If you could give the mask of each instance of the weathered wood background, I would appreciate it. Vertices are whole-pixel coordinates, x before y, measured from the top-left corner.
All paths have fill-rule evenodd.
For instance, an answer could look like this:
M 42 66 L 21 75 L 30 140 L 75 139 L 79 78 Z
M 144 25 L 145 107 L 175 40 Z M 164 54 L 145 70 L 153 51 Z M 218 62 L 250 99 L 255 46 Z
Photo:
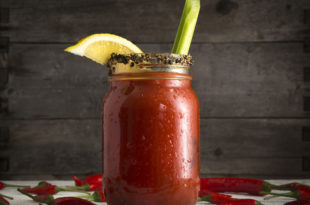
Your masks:
M 66 178 L 73 174 L 84 175 L 101 172 L 101 130 L 100 119 L 101 101 L 108 88 L 107 73 L 105 69 L 93 62 L 62 52 L 67 46 L 92 33 L 114 33 L 125 37 L 136 43 L 145 51 L 155 51 L 170 52 L 184 4 L 183 0 L 54 0 L 1 0 L 0 6 L 0 177 L 8 179 L 39 178 Z M 201 106 L 201 176 L 246 176 L 268 178 L 299 178 L 310 177 L 310 4 L 310 0 L 201 0 L 201 12 L 191 48 L 191 53 L 196 61 L 192 71 L 194 77 L 193 86 L 198 95 Z

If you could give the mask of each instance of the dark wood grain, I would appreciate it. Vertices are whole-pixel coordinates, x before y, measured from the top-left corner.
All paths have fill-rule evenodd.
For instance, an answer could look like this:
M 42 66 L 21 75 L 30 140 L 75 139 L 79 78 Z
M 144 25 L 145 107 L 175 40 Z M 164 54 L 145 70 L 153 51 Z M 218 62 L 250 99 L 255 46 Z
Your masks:
M 75 42 L 83 37 L 93 33 L 114 33 L 125 37 L 135 42 L 144 43 L 162 43 L 173 42 L 183 7 L 185 1 L 175 0 L 168 1 L 162 0 L 155 1 L 141 0 L 132 1 L 124 0 L 120 0 L 116 1 L 110 0 L 103 1 L 99 0 L 92 0 L 88 1 L 78 0 L 70 0 L 66 1 L 56 0 L 47 0 L 43 1 L 31 0 L 26 1 L 12 0 L 3 3 L 3 6 L 10 8 L 10 21 L 9 26 L 11 29 L 5 32 L 10 38 L 11 42 Z M 258 1 L 254 0 L 249 1 L 241 0 L 211 0 L 207 1 L 201 1 L 201 9 L 198 24 L 194 38 L 194 42 L 237 42 L 260 41 L 302 41 L 305 27 L 303 20 L 304 10 L 310 7 L 310 2 L 307 0 L 262 0 Z
M 42 121 L 1 121 L 0 123 L 9 127 L 10 133 L 9 147 L 1 150 L 0 156 L 9 156 L 9 170 L 1 174 L 18 175 L 36 175 L 34 174 L 58 175 L 83 174 L 99 172 L 101 169 L 102 154 L 101 153 L 101 124 L 100 120 L 50 120 Z
M 310 124 L 310 120 L 281 119 L 208 119 L 206 120 L 201 120 L 201 172 L 202 176 L 253 176 L 274 177 L 278 178 L 285 177 L 309 177 L 310 173 L 302 170 L 302 160 L 304 156 L 310 156 L 310 144 L 302 142 L 302 127 Z M 101 120 L 82 120 L 26 120 L 0 121 L 1 124 L 9 127 L 10 133 L 10 139 L 9 146 L 1 152 L 0 157 L 6 155 L 10 156 L 9 160 L 9 168 L 7 172 L 0 172 L 3 177 L 8 176 L 24 176 L 37 174 L 41 176 L 66 176 L 72 174 L 86 174 L 100 172 L 102 160 L 101 155 Z
M 218 119 L 220 120 L 211 119 L 209 120 L 202 120 L 201 135 L 201 172 L 204 176 L 208 175 L 217 176 L 238 175 L 272 177 L 281 176 L 285 178 L 310 176 L 310 172 L 303 171 L 303 161 L 304 156 L 310 156 L 309 143 L 302 141 L 302 127 L 310 124 L 310 120 L 282 119 L 232 119 L 228 120 Z
M 63 52 L 64 48 L 85 36 L 95 33 L 113 33 L 127 38 L 136 43 L 146 52 L 170 52 L 185 1 L 116 0 L 40 0 L 0 0 L 0 179 L 50 179 L 69 178 L 72 174 L 87 175 L 101 172 L 102 163 L 101 144 L 101 123 L 100 116 L 102 99 L 109 87 L 106 68 L 88 60 Z M 310 67 L 309 39 L 309 0 L 201 0 L 201 10 L 190 53 L 194 56 L 195 62 L 192 71 L 193 79 L 192 84 L 199 98 L 201 110 L 201 176 L 234 176 L 272 178 L 310 178 L 310 147 L 309 140 L 310 112 L 309 105 L 310 89 L 308 68 Z
M 205 118 L 256 117 L 306 117 L 303 106 L 303 95 L 305 94 L 304 67 L 309 56 L 302 51 L 302 43 L 243 43 L 239 44 L 193 44 L 191 51 L 195 61 L 192 71 L 194 78 L 192 84 L 200 100 L 201 112 L 201 117 Z M 10 47 L 10 76 L 7 90 L 9 101 L 9 119 L 16 119 L 100 118 L 101 101 L 109 86 L 107 79 L 107 69 L 86 59 L 63 52 L 63 49 L 68 45 L 52 45 L 48 44 L 30 45 L 15 44 Z M 139 44 L 146 51 L 167 51 L 172 44 Z
M 250 158 L 244 157 L 246 158 L 224 159 L 221 160 L 217 159 L 213 159 L 202 161 L 210 165 L 203 168 L 201 176 L 204 177 L 209 177 L 220 176 L 225 177 L 229 176 L 236 177 L 262 178 L 264 179 L 283 178 L 307 178 L 310 176 L 309 171 L 302 171 L 302 164 L 303 162 L 301 158 L 269 158 L 271 157 L 263 158 Z
M 201 145 L 203 155 L 211 157 L 216 157 L 224 159 L 234 158 L 243 156 L 247 156 L 249 158 L 257 158 L 261 157 L 265 158 L 284 157 L 300 157 L 306 154 L 310 154 L 309 150 L 303 150 L 303 146 L 307 145 L 302 139 L 303 126 L 309 125 L 310 120 L 284 119 L 207 119 L 201 121 L 201 133 L 202 147 Z

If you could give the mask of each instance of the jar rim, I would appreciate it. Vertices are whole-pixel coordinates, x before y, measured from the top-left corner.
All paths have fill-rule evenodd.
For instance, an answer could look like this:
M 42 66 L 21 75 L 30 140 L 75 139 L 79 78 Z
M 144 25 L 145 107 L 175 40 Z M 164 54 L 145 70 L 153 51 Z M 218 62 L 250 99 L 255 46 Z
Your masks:
M 172 73 L 174 72 L 167 73 L 169 72 L 163 73 L 165 72 L 157 73 L 152 73 L 148 72 L 150 73 L 124 73 L 116 75 L 112 75 L 108 77 L 108 81 L 117 81 L 136 80 L 191 80 L 194 78 L 190 75 L 185 73 Z
M 191 55 L 176 54 L 170 53 L 141 53 L 123 54 L 111 53 L 111 57 L 108 61 L 109 74 L 112 75 L 124 73 L 132 73 L 155 72 L 166 72 L 185 73 L 189 73 L 190 66 L 194 63 Z

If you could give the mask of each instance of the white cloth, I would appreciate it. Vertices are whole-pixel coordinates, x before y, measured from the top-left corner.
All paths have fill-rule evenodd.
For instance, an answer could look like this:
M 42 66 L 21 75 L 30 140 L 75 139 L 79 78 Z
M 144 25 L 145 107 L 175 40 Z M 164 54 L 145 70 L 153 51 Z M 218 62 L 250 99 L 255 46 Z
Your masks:
M 29 197 L 25 196 L 18 192 L 16 188 L 6 188 L 0 191 L 1 194 L 5 194 L 6 195 L 11 196 L 15 199 L 13 200 L 9 200 L 11 204 L 12 205 L 38 205 L 38 202 L 33 202 Z M 235 198 L 248 198 L 255 199 L 262 202 L 265 205 L 281 205 L 285 203 L 286 202 L 294 200 L 294 199 L 282 197 L 275 198 L 270 200 L 264 200 L 264 197 L 255 197 L 243 194 L 230 194 Z M 291 182 L 297 182 L 310 185 L 310 180 L 303 180 L 297 179 L 299 180 L 267 180 L 270 182 L 276 184 L 283 184 Z M 74 185 L 74 182 L 72 180 L 64 181 L 60 181 L 46 180 L 50 183 L 61 187 L 70 186 Z M 26 185 L 35 186 L 38 182 L 43 180 L 40 180 L 36 181 L 3 181 L 6 183 L 11 184 Z M 82 193 L 66 192 L 59 192 L 59 193 L 55 195 L 55 198 L 66 196 L 76 196 L 83 195 Z M 208 204 L 210 203 L 204 202 L 200 202 L 196 204 L 199 205 Z M 107 203 L 97 203 L 95 204 L 102 205 L 107 205 Z

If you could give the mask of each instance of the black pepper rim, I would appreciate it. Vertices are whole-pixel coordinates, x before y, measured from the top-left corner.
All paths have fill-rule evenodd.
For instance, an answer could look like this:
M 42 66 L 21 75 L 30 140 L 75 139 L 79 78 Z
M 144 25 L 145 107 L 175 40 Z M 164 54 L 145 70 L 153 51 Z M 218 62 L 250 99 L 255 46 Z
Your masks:
M 113 53 L 112 52 L 111 57 L 108 61 L 108 67 L 111 68 L 114 66 L 119 63 L 127 64 L 129 63 L 131 67 L 135 66 L 135 64 L 149 64 L 147 63 L 156 64 L 173 65 L 190 66 L 193 64 L 193 60 L 191 55 L 185 55 L 166 53 L 143 53 L 125 54 L 127 55 L 121 54 Z

